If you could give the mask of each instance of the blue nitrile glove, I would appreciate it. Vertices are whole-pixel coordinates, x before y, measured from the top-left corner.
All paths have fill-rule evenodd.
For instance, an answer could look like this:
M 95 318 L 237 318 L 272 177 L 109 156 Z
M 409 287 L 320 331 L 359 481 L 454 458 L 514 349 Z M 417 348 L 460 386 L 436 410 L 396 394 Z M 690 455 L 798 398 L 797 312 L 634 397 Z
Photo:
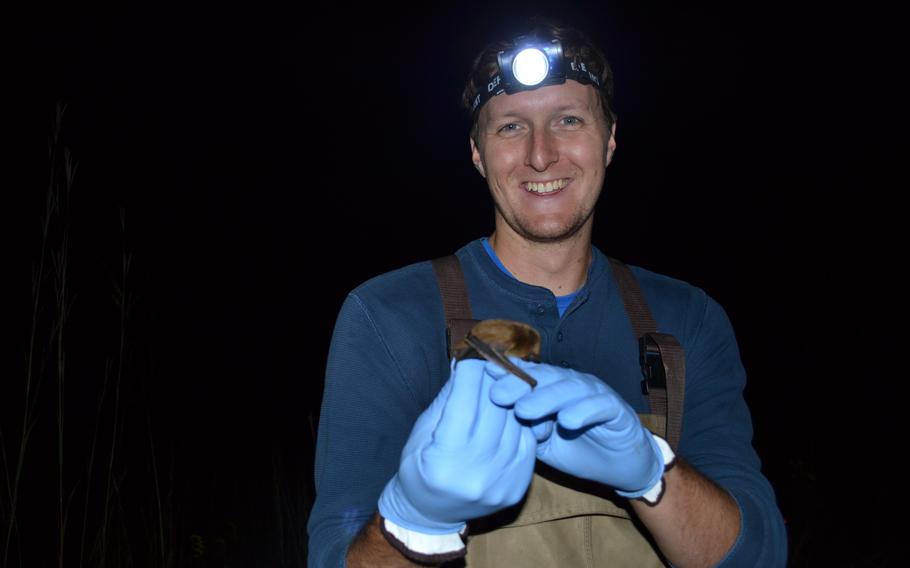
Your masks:
M 399 470 L 384 488 L 379 501 L 379 511 L 383 517 L 406 529 L 432 535 L 459 532 L 465 525 L 465 521 L 490 514 L 520 501 L 530 484 L 535 461 L 536 441 L 532 431 L 515 419 L 514 410 L 494 404 L 490 398 L 490 389 L 495 381 L 487 371 L 488 362 L 474 359 L 466 359 L 452 365 L 452 374 L 435 399 L 417 420 L 402 452 Z
M 658 484 L 664 472 L 664 457 L 653 435 L 642 426 L 635 411 L 611 388 L 595 376 L 551 365 L 531 363 L 512 357 L 513 362 L 537 380 L 539 385 L 532 391 L 527 384 L 500 368 L 490 368 L 490 373 L 499 379 L 491 391 L 491 399 L 499 405 L 515 399 L 515 413 L 520 419 L 538 423 L 537 432 L 544 431 L 539 422 L 555 417 L 557 425 L 547 439 L 538 436 L 537 457 L 549 465 L 574 476 L 596 481 L 615 488 L 624 497 L 638 497 Z

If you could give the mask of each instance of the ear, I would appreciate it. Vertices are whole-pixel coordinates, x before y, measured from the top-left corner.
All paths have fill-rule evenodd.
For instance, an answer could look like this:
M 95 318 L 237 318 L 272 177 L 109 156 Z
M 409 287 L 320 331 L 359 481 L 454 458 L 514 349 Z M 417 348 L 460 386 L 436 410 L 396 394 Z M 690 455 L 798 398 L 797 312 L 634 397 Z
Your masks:
M 613 155 L 616 149 L 616 123 L 615 120 L 612 126 L 610 138 L 608 142 L 606 155 L 605 166 L 609 166 L 612 160 Z
M 475 167 L 479 172 L 482 177 L 486 178 L 486 176 L 481 156 L 478 148 L 473 138 L 469 136 L 470 145 L 471 149 L 472 161 Z

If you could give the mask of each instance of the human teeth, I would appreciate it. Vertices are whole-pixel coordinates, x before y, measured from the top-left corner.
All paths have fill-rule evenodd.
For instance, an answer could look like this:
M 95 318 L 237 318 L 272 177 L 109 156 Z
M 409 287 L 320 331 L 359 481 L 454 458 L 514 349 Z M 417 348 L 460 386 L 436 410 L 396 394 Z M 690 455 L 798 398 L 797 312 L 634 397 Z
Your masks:
M 550 193 L 563 188 L 567 185 L 568 181 L 564 179 L 543 183 L 528 182 L 525 187 L 530 191 L 537 193 Z

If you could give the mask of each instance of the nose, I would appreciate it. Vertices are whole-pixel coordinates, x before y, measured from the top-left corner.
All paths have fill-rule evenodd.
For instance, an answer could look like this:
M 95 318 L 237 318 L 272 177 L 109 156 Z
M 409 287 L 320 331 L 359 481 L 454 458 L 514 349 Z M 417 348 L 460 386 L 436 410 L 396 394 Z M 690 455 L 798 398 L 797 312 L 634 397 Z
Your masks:
M 531 134 L 529 138 L 530 147 L 527 157 L 526 164 L 536 170 L 541 172 L 546 170 L 549 165 L 559 160 L 559 155 L 556 141 L 551 133 L 545 129 L 535 129 Z

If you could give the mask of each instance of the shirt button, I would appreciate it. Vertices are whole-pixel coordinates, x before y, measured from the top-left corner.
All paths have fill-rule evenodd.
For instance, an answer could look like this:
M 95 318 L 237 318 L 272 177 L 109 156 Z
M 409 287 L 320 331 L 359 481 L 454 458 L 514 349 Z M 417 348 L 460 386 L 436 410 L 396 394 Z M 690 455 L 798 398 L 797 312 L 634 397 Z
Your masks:
M 556 336 L 557 341 L 559 342 L 563 341 L 563 334 L 562 332 L 558 332 Z
M 537 312 L 538 314 L 542 314 L 545 313 L 545 307 L 541 305 L 538 305 L 537 308 Z
M 565 368 L 567 368 L 569 367 L 569 363 L 566 361 L 561 361 L 559 365 Z

